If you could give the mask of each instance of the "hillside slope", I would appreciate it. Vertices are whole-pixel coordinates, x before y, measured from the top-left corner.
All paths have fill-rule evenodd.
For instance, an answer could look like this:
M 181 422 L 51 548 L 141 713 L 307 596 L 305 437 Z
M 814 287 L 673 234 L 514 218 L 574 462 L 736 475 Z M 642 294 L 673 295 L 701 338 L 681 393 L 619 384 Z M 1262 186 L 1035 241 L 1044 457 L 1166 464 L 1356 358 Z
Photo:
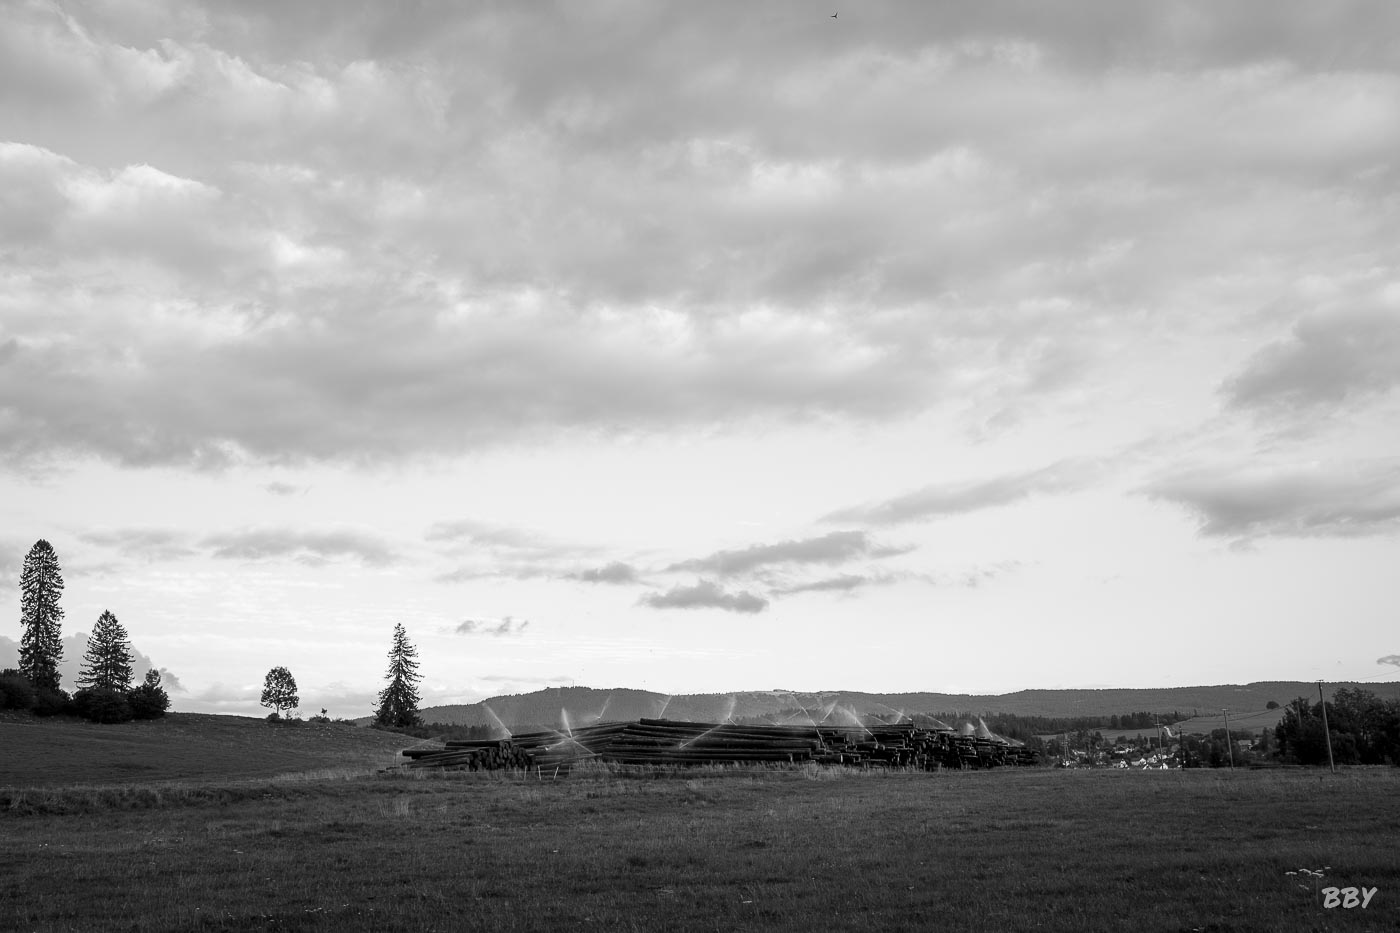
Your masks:
M 403 735 L 353 727 L 347 724 L 273 724 L 257 718 L 202 714 L 172 713 L 161 719 L 104 726 L 65 718 L 41 719 L 12 713 L 0 721 L 0 787 L 258 778 L 308 771 L 382 767 L 399 764 L 398 751 L 418 743 Z

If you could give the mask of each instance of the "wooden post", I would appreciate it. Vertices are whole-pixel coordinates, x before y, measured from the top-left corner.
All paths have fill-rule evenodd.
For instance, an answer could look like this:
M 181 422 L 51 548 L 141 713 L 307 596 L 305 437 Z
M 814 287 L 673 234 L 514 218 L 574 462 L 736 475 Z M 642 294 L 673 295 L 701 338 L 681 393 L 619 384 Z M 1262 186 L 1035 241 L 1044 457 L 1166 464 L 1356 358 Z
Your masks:
M 1229 753 L 1230 767 L 1234 769 L 1233 750 L 1233 741 L 1230 734 L 1228 719 L 1228 710 L 1222 707 L 1222 713 L 1224 717 L 1226 735 L 1227 749 Z
M 1322 686 L 1323 682 L 1318 680 L 1320 702 L 1322 707 L 1322 715 L 1329 760 L 1329 765 L 1331 772 L 1335 774 L 1335 766 L 1328 722 L 1325 700 L 1323 693 Z

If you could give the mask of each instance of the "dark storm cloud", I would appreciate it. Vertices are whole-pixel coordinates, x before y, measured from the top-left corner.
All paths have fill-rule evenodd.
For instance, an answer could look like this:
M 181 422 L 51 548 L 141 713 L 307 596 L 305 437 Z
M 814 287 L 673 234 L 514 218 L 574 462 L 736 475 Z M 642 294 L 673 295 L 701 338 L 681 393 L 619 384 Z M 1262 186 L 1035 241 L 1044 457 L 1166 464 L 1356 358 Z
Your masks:
M 881 502 L 839 510 L 823 517 L 825 522 L 862 522 L 879 525 L 936 519 L 1006 505 L 1037 494 L 1072 492 L 1086 487 L 1103 474 L 1103 465 L 1096 461 L 1074 459 L 1060 461 L 1040 469 L 997 476 L 983 480 L 934 484 Z
M 1245 408 L 1282 409 L 1331 408 L 1353 399 L 1384 393 L 1400 385 L 1400 308 L 1355 311 L 1309 316 L 1298 323 L 1289 339 L 1272 344 L 1255 355 L 1238 375 L 1229 380 L 1222 388 L 1230 405 Z
M 1162 478 L 1142 488 L 1146 495 L 1184 507 L 1199 519 L 1201 534 L 1212 537 L 1247 539 L 1268 537 L 1352 537 L 1400 531 L 1400 467 L 1386 461 L 1273 468 L 1249 467 L 1187 469 Z
M 839 531 L 820 536 L 716 552 L 705 557 L 687 560 L 672 565 L 666 570 L 708 572 L 726 576 L 745 574 L 767 565 L 782 564 L 836 564 L 863 557 L 876 558 L 908 553 L 913 547 L 900 548 L 876 545 L 864 531 Z
M 333 560 L 350 558 L 369 566 L 385 566 L 398 560 L 394 550 L 383 541 L 371 535 L 353 531 L 309 531 L 281 528 L 261 528 L 210 535 L 198 542 L 216 558 L 254 561 L 281 558 L 291 558 L 303 563 L 318 564 Z
M 663 593 L 645 593 L 639 600 L 639 604 L 658 609 L 676 608 L 681 609 L 695 609 L 712 608 L 741 613 L 759 613 L 768 607 L 768 600 L 746 591 L 728 592 L 715 582 L 702 579 L 692 586 L 676 586 Z

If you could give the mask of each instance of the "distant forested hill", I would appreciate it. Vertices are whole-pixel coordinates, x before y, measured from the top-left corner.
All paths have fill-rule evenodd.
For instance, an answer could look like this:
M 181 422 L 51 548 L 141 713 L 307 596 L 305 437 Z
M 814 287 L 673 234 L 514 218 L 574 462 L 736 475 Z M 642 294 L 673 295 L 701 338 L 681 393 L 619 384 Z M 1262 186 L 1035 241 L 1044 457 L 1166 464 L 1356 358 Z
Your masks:
M 1002 695 L 974 695 L 925 692 L 886 694 L 838 691 L 812 693 L 778 690 L 668 696 L 643 690 L 576 687 L 552 688 L 526 694 L 496 697 L 475 704 L 431 707 L 420 711 L 425 722 L 470 725 L 501 724 L 515 732 L 655 717 L 677 720 L 720 721 L 728 718 L 802 722 L 807 718 L 839 722 L 852 716 L 894 718 L 899 714 L 964 712 L 991 717 L 1000 714 L 1054 717 L 1106 716 L 1137 712 L 1215 713 L 1224 708 L 1239 712 L 1263 710 L 1271 700 L 1282 705 L 1297 697 L 1317 698 L 1317 684 L 1304 682 L 1259 682 L 1249 684 L 1137 689 L 1026 690 Z M 1328 694 L 1341 687 L 1366 689 L 1384 698 L 1400 698 L 1400 683 L 1328 683 Z

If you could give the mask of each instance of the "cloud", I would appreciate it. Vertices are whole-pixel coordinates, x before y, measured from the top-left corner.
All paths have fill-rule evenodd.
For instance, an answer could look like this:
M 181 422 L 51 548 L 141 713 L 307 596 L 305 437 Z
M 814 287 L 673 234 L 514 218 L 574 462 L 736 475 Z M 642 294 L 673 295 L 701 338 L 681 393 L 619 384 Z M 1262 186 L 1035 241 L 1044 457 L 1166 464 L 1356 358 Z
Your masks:
M 19 538 L 7 537 L 0 540 L 0 585 L 18 587 L 20 576 L 22 572 L 24 560 L 34 542 L 30 541 L 22 542 Z
M 1005 427 L 1081 390 L 1107 365 L 1161 333 L 1193 335 L 1212 326 L 1187 308 L 1253 306 L 1300 266 L 1356 275 L 1387 267 L 1395 220 L 1375 207 L 1393 190 L 1400 80 L 1383 42 L 1400 15 L 1383 4 L 1323 11 L 1304 3 L 1212 9 L 1183 18 L 1148 6 L 1106 14 L 1094 4 L 1069 2 L 1052 14 L 1019 6 L 878 4 L 839 28 L 798 3 L 718 14 L 683 4 L 585 14 L 544 8 L 462 5 L 408 13 L 365 10 L 330 32 L 305 8 L 180 4 L 181 10 L 20 5 L 0 22 L 0 98 L 8 139 L 0 144 L 0 398 L 17 399 L 0 422 L 0 460 L 29 467 L 87 456 L 127 466 L 410 462 L 523 443 L 835 421 L 862 424 L 971 407 L 973 421 Z M 1230 391 L 1243 404 L 1288 394 L 1300 379 L 1328 391 L 1379 392 L 1387 357 L 1361 354 L 1353 375 L 1326 376 L 1338 353 L 1309 347 L 1259 358 Z
M 495 621 L 477 620 L 465 620 L 457 625 L 453 630 L 455 634 L 470 635 L 484 634 L 499 637 L 521 635 L 529 625 L 528 620 L 518 620 L 508 616 L 500 620 Z
M 332 560 L 347 558 L 356 560 L 368 566 L 384 566 L 396 562 L 397 556 L 391 547 L 377 537 L 357 531 L 305 531 L 282 528 L 262 528 L 210 535 L 198 542 L 216 558 L 254 561 L 279 558 L 292 558 L 303 563 L 317 565 Z
M 564 575 L 568 578 L 591 583 L 623 584 L 639 582 L 639 575 L 637 569 L 631 565 L 623 562 L 614 561 L 602 566 Z
M 576 682 L 572 675 L 559 675 L 547 677 L 533 677 L 505 674 L 490 674 L 481 676 L 482 681 L 493 683 L 502 683 L 534 685 L 538 687 L 557 684 L 572 685 Z
M 842 574 L 838 576 L 772 589 L 773 595 L 790 595 L 806 592 L 831 592 L 848 593 L 876 582 L 884 582 L 881 578 L 860 574 Z
M 1377 659 L 1376 663 L 1381 664 L 1397 666 L 1400 666 L 1400 655 L 1388 655 Z
M 276 481 L 264 485 L 264 490 L 273 495 L 283 497 L 303 494 L 307 491 L 307 487 Z
M 1225 382 L 1221 390 L 1232 407 L 1278 411 L 1334 407 L 1350 401 L 1385 393 L 1400 385 L 1400 308 L 1359 310 L 1307 316 L 1296 325 L 1289 339 L 1272 344 L 1257 353 L 1244 367 L 1242 371 Z
M 426 540 L 437 542 L 450 542 L 498 550 L 527 551 L 555 551 L 560 547 L 549 542 L 535 532 L 471 519 L 463 519 L 447 522 L 434 523 L 425 534 Z
M 694 585 L 673 587 L 663 594 L 653 593 L 644 594 L 639 600 L 639 604 L 658 609 L 675 608 L 685 609 L 706 608 L 717 608 L 727 611 L 745 613 L 759 613 L 768 607 L 768 600 L 745 591 L 734 593 L 727 592 L 716 583 L 702 579 Z
M 81 629 L 61 638 L 62 657 L 58 667 L 62 688 L 71 692 L 76 690 L 81 671 L 90 633 Z M 156 663 L 133 643 L 130 647 L 133 675 L 133 686 L 143 682 L 146 671 L 157 668 Z M 0 669 L 17 668 L 19 663 L 20 641 L 6 636 L 0 636 Z M 181 690 L 178 679 L 171 673 L 168 681 L 163 679 L 163 683 L 168 689 Z M 161 669 L 164 679 L 168 673 L 165 669 Z M 71 618 L 64 621 L 71 623 Z
M 531 530 L 470 519 L 434 523 L 425 533 L 425 540 L 443 546 L 452 560 L 468 559 L 472 562 L 435 576 L 437 582 L 454 583 L 497 577 L 521 579 L 554 578 L 575 578 L 573 573 L 564 569 L 564 562 L 595 552 L 596 548 L 555 541 Z
M 865 531 L 837 531 L 816 537 L 748 547 L 743 549 L 719 551 L 705 557 L 683 561 L 669 566 L 667 571 L 697 571 L 729 576 L 745 574 L 764 566 L 778 564 L 836 564 L 860 557 L 880 558 L 909 552 L 913 547 L 901 548 L 875 545 Z
M 329 33 L 300 10 L 203 8 L 134 13 L 25 4 L 0 24 L 0 98 L 10 139 L 0 156 L 0 235 L 9 249 L 0 397 L 22 399 L 0 428 L 0 455 L 13 462 L 87 455 L 126 465 L 398 461 L 533 440 L 835 419 L 870 422 L 991 398 L 1004 413 L 1070 390 L 1140 327 L 1117 308 L 1168 308 L 1180 289 L 1234 272 L 1230 259 L 1267 227 L 1280 267 L 1326 243 L 1339 256 L 1360 256 L 1387 233 L 1368 196 L 1394 187 L 1385 169 L 1400 140 L 1392 115 L 1398 80 L 1378 42 L 1397 14 L 1370 6 L 1366 33 L 1340 13 L 1271 5 L 1267 22 L 1223 8 L 1185 20 L 1149 10 L 1114 13 L 1072 3 L 1061 14 L 881 6 L 836 29 L 799 4 L 710 16 L 683 5 L 604 14 L 470 6 L 406 15 L 369 12 Z M 1317 51 L 1317 35 L 1339 35 L 1346 68 Z M 441 172 L 443 153 L 455 153 L 462 171 Z M 45 394 L 21 391 L 54 371 Z M 1055 314 L 1028 310 L 1053 299 Z
M 1182 506 L 1199 519 L 1201 535 L 1242 539 L 1269 537 L 1350 537 L 1391 533 L 1400 530 L 1400 466 L 1390 462 L 1370 461 L 1354 463 L 1311 464 L 1279 467 L 1249 466 L 1187 468 L 1161 478 L 1140 489 L 1148 496 Z
M 824 522 L 862 522 L 879 525 L 900 523 L 941 518 L 1010 504 L 1036 494 L 1072 492 L 1086 487 L 1103 474 L 1103 466 L 1095 461 L 1084 459 L 1066 459 L 1036 470 L 1000 475 L 985 480 L 932 484 L 902 495 L 872 504 L 839 510 L 822 517 Z
M 138 557 L 148 562 L 177 560 L 193 556 L 197 553 L 184 533 L 167 529 L 151 528 L 118 528 L 79 533 L 78 538 L 86 543 L 119 551 L 125 557 Z

